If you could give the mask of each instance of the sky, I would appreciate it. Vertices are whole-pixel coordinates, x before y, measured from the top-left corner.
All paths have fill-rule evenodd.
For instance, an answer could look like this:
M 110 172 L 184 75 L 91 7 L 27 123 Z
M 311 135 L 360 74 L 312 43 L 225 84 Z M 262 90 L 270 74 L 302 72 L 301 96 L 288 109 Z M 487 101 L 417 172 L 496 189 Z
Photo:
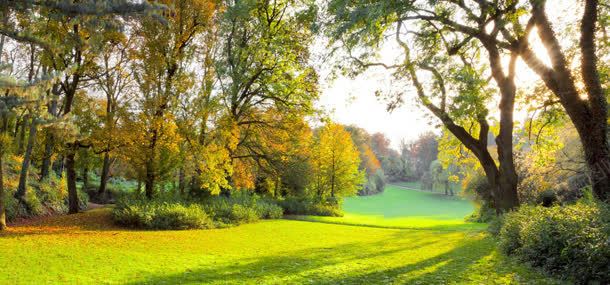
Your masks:
M 386 111 L 387 103 L 374 95 L 377 89 L 386 90 L 390 88 L 387 73 L 383 71 L 369 71 L 353 79 L 342 76 L 334 80 L 326 82 L 322 87 L 322 93 L 317 105 L 325 110 L 333 121 L 348 125 L 352 124 L 365 129 L 370 133 L 383 132 L 391 141 L 392 147 L 398 148 L 401 140 L 414 140 L 422 133 L 430 130 L 430 123 L 434 121 L 424 116 L 428 111 L 423 109 L 414 102 L 415 93 L 407 93 L 406 103 L 391 112 Z
M 387 101 L 374 95 L 376 91 L 388 92 L 405 88 L 405 84 L 398 84 L 391 76 L 391 70 L 387 70 L 381 67 L 372 67 L 355 78 L 339 75 L 335 78 L 330 75 L 330 71 L 325 64 L 326 60 L 322 60 L 322 65 L 319 69 L 321 94 L 317 104 L 333 121 L 347 125 L 355 125 L 364 129 L 371 134 L 378 132 L 384 133 L 390 140 L 393 148 L 398 149 L 402 140 L 409 141 L 414 140 L 422 133 L 429 131 L 439 132 L 431 124 L 438 124 L 437 120 L 431 117 L 429 112 L 415 101 L 416 93 L 406 88 L 403 104 L 390 112 L 387 109 Z M 380 62 L 392 63 L 402 56 L 402 50 L 392 40 L 381 47 Z M 313 48 L 318 57 L 324 58 L 326 49 L 324 39 Z
M 390 72 L 382 68 L 376 68 L 368 71 L 353 79 L 345 76 L 339 76 L 335 79 L 331 79 L 326 69 L 320 72 L 321 96 L 316 105 L 326 112 L 333 121 L 348 125 L 352 124 L 365 129 L 370 133 L 383 132 L 391 141 L 392 148 L 398 148 L 402 140 L 410 141 L 415 139 L 422 133 L 429 131 L 440 132 L 438 126 L 440 122 L 415 101 L 416 95 L 414 90 L 405 89 L 404 103 L 390 114 L 386 109 L 387 103 L 375 97 L 375 90 L 387 91 L 398 85 L 391 82 Z M 578 13 L 567 13 L 571 8 L 562 0 L 550 0 L 547 5 L 547 12 L 551 20 L 562 19 L 563 24 L 573 22 Z M 517 63 L 517 82 L 521 82 L 525 85 L 533 85 L 537 77 L 520 59 Z M 383 46 L 380 53 L 382 62 L 391 63 L 402 54 L 400 47 L 390 42 Z M 532 45 L 543 61 L 549 63 L 548 59 L 534 32 L 531 38 Z M 314 48 L 314 53 L 323 54 L 325 47 L 323 42 L 318 42 Z M 523 110 L 516 110 L 515 119 L 524 120 L 528 114 Z M 498 108 L 490 106 L 491 111 Z

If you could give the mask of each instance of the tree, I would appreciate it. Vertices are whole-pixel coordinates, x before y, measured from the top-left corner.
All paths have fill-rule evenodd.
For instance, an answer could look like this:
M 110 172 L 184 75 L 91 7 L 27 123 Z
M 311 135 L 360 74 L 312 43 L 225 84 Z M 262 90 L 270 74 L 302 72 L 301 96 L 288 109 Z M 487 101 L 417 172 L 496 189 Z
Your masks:
M 433 132 L 427 132 L 422 134 L 414 141 L 407 146 L 409 148 L 405 151 L 409 154 L 409 160 L 413 167 L 414 175 L 417 177 L 421 177 L 425 171 L 428 171 L 432 162 L 437 159 L 439 151 L 438 150 L 438 138 Z
M 116 130 L 119 118 L 119 114 L 121 106 L 125 109 L 130 98 L 129 94 L 133 86 L 133 80 L 128 70 L 129 52 L 128 48 L 132 48 L 132 40 L 126 37 L 123 33 L 114 32 L 108 35 L 108 44 L 104 46 L 97 61 L 98 69 L 95 79 L 96 84 L 95 88 L 100 90 L 106 96 L 105 109 L 105 114 L 103 114 L 103 128 L 99 129 L 94 139 L 97 144 L 96 148 L 101 150 L 103 154 L 103 163 L 101 172 L 100 183 L 97 191 L 99 196 L 103 196 L 106 191 L 107 182 L 109 177 L 111 161 L 111 151 L 124 144 L 121 140 L 120 133 Z
M 6 211 L 5 207 L 6 203 L 6 190 L 4 186 L 4 180 L 3 176 L 4 170 L 3 168 L 4 166 L 3 159 L 4 161 L 4 156 L 7 150 L 7 147 L 10 142 L 9 138 L 4 132 L 0 137 L 0 231 L 1 231 L 7 228 L 6 221 Z
M 234 134 L 238 136 L 236 148 L 229 150 L 233 164 L 232 185 L 237 188 L 254 188 L 257 170 L 273 172 L 273 165 L 280 165 L 271 160 L 277 157 L 277 153 L 270 153 L 267 143 L 280 144 L 273 137 L 282 137 L 282 133 L 291 132 L 284 123 L 311 114 L 313 110 L 313 102 L 318 96 L 316 72 L 310 64 L 308 47 L 312 39 L 311 27 L 314 16 L 304 2 L 291 0 L 283 1 L 227 1 L 219 29 L 219 52 L 215 59 L 215 72 L 219 83 L 220 101 L 226 111 L 228 118 L 235 128 Z
M 604 62 L 599 62 L 600 58 L 604 58 L 602 52 L 607 51 L 608 43 L 607 38 L 602 42 L 602 48 L 598 46 L 597 37 L 607 20 L 608 14 L 608 4 L 601 4 L 596 0 L 583 1 L 584 10 L 580 24 L 580 38 L 578 44 L 581 59 L 579 72 L 575 75 L 575 71 L 571 70 L 567 53 L 562 50 L 558 36 L 554 31 L 551 23 L 546 14 L 546 0 L 540 1 L 529 1 L 531 14 L 524 28 L 516 21 L 512 21 L 514 30 L 521 30 L 528 35 L 535 27 L 538 35 L 551 61 L 551 67 L 545 65 L 531 47 L 528 37 L 521 38 L 512 36 L 505 36 L 510 46 L 500 43 L 496 44 L 509 49 L 516 49 L 528 66 L 538 74 L 548 88 L 556 95 L 578 132 L 590 173 L 591 181 L 595 195 L 604 201 L 610 201 L 610 152 L 607 135 L 608 130 L 607 89 L 603 84 L 602 78 Z M 510 35 L 509 27 L 502 27 L 505 34 Z M 580 90 L 578 86 L 581 82 L 584 86 L 584 90 Z M 583 100 L 582 93 L 588 95 Z M 510 19 L 502 19 L 508 22 Z
M 518 52 L 513 50 L 504 55 L 495 42 L 503 35 L 501 25 L 496 25 L 488 31 L 486 23 L 492 22 L 500 16 L 510 17 L 517 15 L 513 1 L 499 4 L 500 7 L 488 7 L 486 0 L 467 4 L 462 1 L 436 1 L 432 3 L 417 3 L 413 1 L 398 3 L 391 1 L 352 1 L 336 0 L 329 3 L 328 10 L 330 14 L 330 37 L 346 49 L 347 59 L 354 63 L 356 71 L 378 66 L 394 70 L 395 77 L 409 80 L 422 104 L 475 155 L 481 164 L 492 187 L 496 210 L 501 212 L 510 210 L 518 206 L 517 179 L 513 155 L 513 112 L 516 92 L 515 77 L 515 68 Z M 487 149 L 487 137 L 489 129 L 487 104 L 494 91 L 489 89 L 484 70 L 490 70 L 500 96 L 500 128 L 496 138 L 498 157 L 497 164 Z M 404 59 L 396 64 L 389 64 L 369 61 L 380 43 L 390 33 L 403 51 Z M 478 133 L 471 133 L 462 123 L 474 123 L 478 125 Z M 402 92 L 398 92 L 389 107 L 394 107 L 401 102 Z M 486 51 L 488 68 L 481 68 L 484 62 L 480 50 Z M 425 85 L 421 79 L 423 71 L 429 74 L 430 82 Z M 469 5 L 481 6 L 477 15 Z M 502 61 L 503 56 L 509 58 L 507 69 Z M 357 48 L 363 48 L 361 54 L 354 54 Z M 462 14 L 455 11 L 466 10 Z
M 456 167 L 452 164 L 446 167 L 441 164 L 437 159 L 430 164 L 430 174 L 432 178 L 433 184 L 437 185 L 441 184 L 444 190 L 444 194 L 447 195 L 453 196 L 454 194 L 451 184 L 456 182 L 460 179 L 455 175 Z
M 335 199 L 347 196 L 355 195 L 364 179 L 364 172 L 357 170 L 360 163 L 358 150 L 352 141 L 349 133 L 340 125 L 332 123 L 328 123 L 321 129 L 317 135 L 312 158 L 314 177 L 312 187 L 319 199 L 330 197 Z
M 193 58 L 195 47 L 194 41 L 207 27 L 216 5 L 211 1 L 202 0 L 182 0 L 178 1 L 165 1 L 166 4 L 171 4 L 169 11 L 165 13 L 166 23 L 162 23 L 153 18 L 144 18 L 135 29 L 138 36 L 138 49 L 134 55 L 138 60 L 134 67 L 134 75 L 142 96 L 138 102 L 142 111 L 138 118 L 145 129 L 138 139 L 144 139 L 146 146 L 144 168 L 145 193 L 148 198 L 152 198 L 157 180 L 171 172 L 174 165 L 160 162 L 164 159 L 171 159 L 177 149 L 177 134 L 173 111 L 177 106 L 180 97 L 190 90 L 193 86 L 188 69 L 187 63 Z
M 382 133 L 377 132 L 371 135 L 371 147 L 378 158 L 388 157 L 391 148 L 390 147 L 390 140 Z

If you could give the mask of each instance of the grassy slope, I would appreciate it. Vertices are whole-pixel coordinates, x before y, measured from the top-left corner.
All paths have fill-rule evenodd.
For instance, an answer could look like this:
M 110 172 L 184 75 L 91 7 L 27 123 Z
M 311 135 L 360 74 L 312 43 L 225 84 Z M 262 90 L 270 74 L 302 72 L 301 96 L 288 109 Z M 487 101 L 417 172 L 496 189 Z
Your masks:
M 473 212 L 474 207 L 471 202 L 453 197 L 449 197 L 435 193 L 408 190 L 401 187 L 389 185 L 382 194 L 370 196 L 347 198 L 344 203 L 345 217 L 326 217 L 298 216 L 294 219 L 343 224 L 363 225 L 396 228 L 407 228 L 447 230 L 476 229 L 483 229 L 486 225 L 464 222 L 464 217 Z
M 48 218 L 26 225 L 12 227 L 8 233 L 0 234 L 0 284 L 104 284 L 198 284 L 202 283 L 223 284 L 245 283 L 250 284 L 298 284 L 309 283 L 346 284 L 445 284 L 450 283 L 475 284 L 496 284 L 519 283 L 544 284 L 553 282 L 496 253 L 493 240 L 481 232 L 463 231 L 443 232 L 427 230 L 404 230 L 349 226 L 284 220 L 268 221 L 226 229 L 189 231 L 132 231 L 114 227 L 111 222 L 108 209 L 97 209 L 82 214 Z

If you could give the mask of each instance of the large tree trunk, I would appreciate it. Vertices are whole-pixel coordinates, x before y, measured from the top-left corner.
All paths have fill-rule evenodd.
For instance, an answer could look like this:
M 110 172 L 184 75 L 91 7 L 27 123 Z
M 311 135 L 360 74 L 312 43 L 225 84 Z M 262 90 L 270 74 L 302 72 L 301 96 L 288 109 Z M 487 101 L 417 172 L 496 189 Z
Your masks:
M 501 97 L 499 106 L 500 114 L 500 129 L 496 141 L 499 165 L 498 170 L 498 190 L 496 196 L 496 209 L 498 213 L 509 211 L 514 209 L 519 206 L 518 193 L 517 189 L 518 181 L 518 176 L 514 165 L 513 148 L 513 135 L 514 121 L 513 114 L 516 92 L 516 87 L 514 81 L 516 61 L 518 56 L 512 52 L 508 68 L 508 74 L 504 74 L 498 49 L 493 45 L 488 45 L 487 49 L 489 53 L 492 74 L 500 90 Z
M 66 156 L 66 166 L 67 184 L 68 190 L 69 210 L 69 214 L 79 213 L 79 207 L 78 194 L 76 184 L 75 158 L 75 151 L 71 145 Z
M 581 57 L 581 74 L 588 97 L 586 101 L 582 99 L 568 63 L 545 12 L 545 1 L 538 1 L 532 2 L 532 26 L 535 24 L 539 36 L 549 55 L 551 62 L 551 67 L 547 67 L 537 56 L 526 40 L 520 43 L 520 52 L 523 60 L 530 68 L 538 74 L 545 84 L 558 98 L 577 130 L 584 150 L 585 159 L 589 170 L 589 177 L 595 194 L 600 200 L 610 201 L 610 154 L 607 136 L 607 101 L 599 77 L 597 69 L 597 59 L 595 43 L 595 28 L 597 21 L 598 0 L 586 0 L 581 23 L 581 37 L 580 41 Z
M 98 190 L 98 194 L 102 194 L 106 192 L 107 183 L 109 175 L 110 165 L 110 161 L 109 152 L 105 152 L 104 155 L 101 178 L 100 179 L 100 184 Z
M 37 130 L 37 125 L 33 117 L 30 127 L 28 140 L 27 145 L 22 164 L 18 187 L 16 192 L 14 196 L 22 202 L 24 202 L 25 194 L 26 194 L 27 182 L 28 175 L 32 152 L 35 141 Z

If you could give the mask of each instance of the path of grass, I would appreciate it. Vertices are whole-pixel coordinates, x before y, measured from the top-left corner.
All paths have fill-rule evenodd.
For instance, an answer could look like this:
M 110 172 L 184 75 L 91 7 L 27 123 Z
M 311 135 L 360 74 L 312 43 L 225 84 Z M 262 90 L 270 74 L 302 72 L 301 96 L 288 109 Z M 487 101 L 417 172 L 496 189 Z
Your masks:
M 110 220 L 109 209 L 105 208 L 76 215 L 55 217 L 38 220 L 29 225 L 17 226 L 0 235 L 0 284 L 270 284 L 501 284 L 519 283 L 540 284 L 551 284 L 555 283 L 498 254 L 495 250 L 494 242 L 485 233 L 460 231 L 444 232 L 425 230 L 400 230 L 350 226 L 283 220 L 268 221 L 226 229 L 183 231 L 133 231 L 115 227 Z
M 291 218 L 302 220 L 331 223 L 373 226 L 395 228 L 432 229 L 443 230 L 480 230 L 486 228 L 485 224 L 469 223 L 464 221 L 464 217 L 474 212 L 474 206 L 470 201 L 438 194 L 409 190 L 400 186 L 388 185 L 383 193 L 377 195 L 346 198 L 343 207 L 345 213 L 344 217 L 330 217 L 296 216 Z

